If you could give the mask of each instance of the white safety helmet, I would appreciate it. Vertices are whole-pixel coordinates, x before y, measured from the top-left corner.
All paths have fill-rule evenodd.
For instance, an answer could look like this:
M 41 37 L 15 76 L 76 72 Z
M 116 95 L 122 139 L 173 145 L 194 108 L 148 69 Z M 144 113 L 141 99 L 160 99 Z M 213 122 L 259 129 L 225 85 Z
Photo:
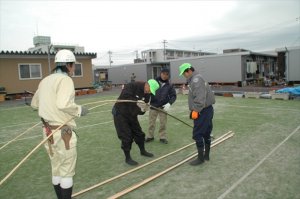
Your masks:
M 61 63 L 76 62 L 76 59 L 72 51 L 64 49 L 63 50 L 59 50 L 56 55 L 55 58 L 55 63 Z

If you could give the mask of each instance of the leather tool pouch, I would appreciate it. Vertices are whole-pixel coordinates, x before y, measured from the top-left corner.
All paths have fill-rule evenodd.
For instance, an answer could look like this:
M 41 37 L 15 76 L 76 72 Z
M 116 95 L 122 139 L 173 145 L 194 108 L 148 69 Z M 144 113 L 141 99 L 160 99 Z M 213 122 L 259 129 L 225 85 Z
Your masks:
M 63 126 L 61 129 L 61 135 L 63 142 L 64 140 L 65 145 L 65 149 L 68 150 L 70 149 L 70 142 L 72 135 L 72 130 L 71 128 L 67 126 Z

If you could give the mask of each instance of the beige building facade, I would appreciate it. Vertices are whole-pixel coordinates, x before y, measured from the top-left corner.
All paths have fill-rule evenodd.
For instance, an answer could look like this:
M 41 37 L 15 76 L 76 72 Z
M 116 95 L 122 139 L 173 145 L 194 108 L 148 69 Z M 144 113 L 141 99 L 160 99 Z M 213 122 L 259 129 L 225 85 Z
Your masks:
M 4 87 L 7 94 L 12 94 L 23 93 L 25 90 L 33 92 L 37 90 L 38 85 L 40 81 L 51 73 L 55 66 L 54 61 L 55 54 L 51 53 L 48 57 L 48 53 L 38 52 L 20 51 L 15 52 L 11 51 L 0 51 L 0 87 Z M 93 80 L 92 59 L 96 57 L 96 53 L 75 53 L 76 61 L 77 59 L 75 74 L 73 78 L 74 81 L 75 89 L 86 88 L 92 87 Z

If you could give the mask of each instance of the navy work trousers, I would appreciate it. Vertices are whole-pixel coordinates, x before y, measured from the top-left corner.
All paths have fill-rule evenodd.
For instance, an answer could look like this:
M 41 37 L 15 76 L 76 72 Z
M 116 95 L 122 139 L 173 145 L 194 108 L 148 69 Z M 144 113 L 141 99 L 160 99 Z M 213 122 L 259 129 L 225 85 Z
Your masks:
M 214 111 L 213 106 L 209 106 L 201 110 L 199 117 L 195 120 L 194 121 L 193 134 L 193 138 L 196 142 L 197 147 L 203 147 L 205 143 L 206 144 L 210 144 L 211 142 L 211 134 L 213 127 L 212 118 L 213 120 Z

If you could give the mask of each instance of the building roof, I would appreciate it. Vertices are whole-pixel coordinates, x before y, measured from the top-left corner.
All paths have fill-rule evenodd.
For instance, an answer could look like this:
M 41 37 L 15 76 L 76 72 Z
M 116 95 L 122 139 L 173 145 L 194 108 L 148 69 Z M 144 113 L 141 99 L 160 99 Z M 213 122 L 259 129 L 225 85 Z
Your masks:
M 39 52 L 23 51 L 8 51 L 8 50 L 6 51 L 2 50 L 1 52 L 0 50 L 0 55 L 48 55 L 48 53 L 46 52 Z M 92 56 L 90 57 L 95 58 L 97 57 L 97 53 L 86 53 L 88 52 L 80 53 L 78 52 L 73 54 L 76 56 Z M 50 55 L 55 55 L 56 53 L 51 52 Z
M 212 55 L 208 55 L 193 57 L 186 57 L 182 58 L 174 59 L 171 61 L 183 60 L 189 60 L 196 59 L 209 58 L 218 57 L 235 56 L 252 55 L 258 55 L 263 56 L 272 57 L 276 58 L 277 56 L 277 55 L 261 53 L 249 51 L 244 51 L 246 52 L 237 52 L 221 54 Z M 168 60 L 170 61 L 172 60 Z
M 287 47 L 277 48 L 274 50 L 277 52 L 286 52 L 290 50 L 296 50 L 300 49 L 300 46 L 295 46 L 291 47 Z
M 169 51 L 174 51 L 183 52 L 187 52 L 202 53 L 210 53 L 212 52 L 207 52 L 199 50 L 189 50 L 177 49 L 173 49 L 167 48 L 164 50 Z M 148 49 L 141 52 L 157 51 L 162 51 L 165 49 L 159 48 L 155 49 Z M 215 54 L 217 53 L 213 53 L 211 54 Z

